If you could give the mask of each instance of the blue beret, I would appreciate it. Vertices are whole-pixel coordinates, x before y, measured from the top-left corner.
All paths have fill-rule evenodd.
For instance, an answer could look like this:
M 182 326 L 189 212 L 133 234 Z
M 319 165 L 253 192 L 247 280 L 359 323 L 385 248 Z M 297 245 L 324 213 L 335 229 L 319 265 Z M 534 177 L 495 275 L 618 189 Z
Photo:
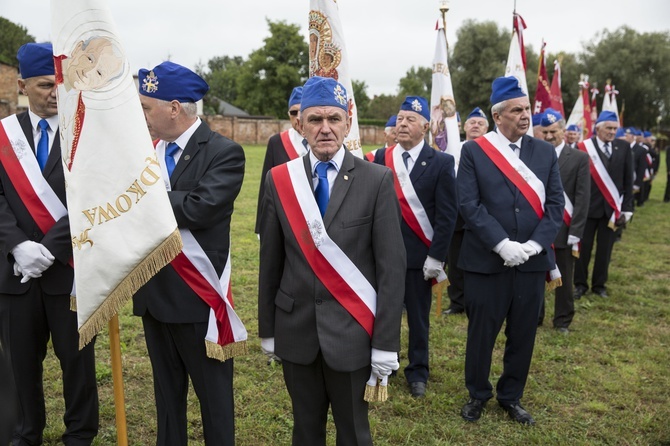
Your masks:
M 495 79 L 492 84 L 492 93 L 490 97 L 490 101 L 492 105 L 508 100 L 526 96 L 521 87 L 518 79 L 512 76 L 507 77 L 500 77 Z
M 547 127 L 563 119 L 563 117 L 560 112 L 551 108 L 547 108 L 542 116 L 541 121 L 541 126 Z
M 400 106 L 400 110 L 411 111 L 419 114 L 424 117 L 428 121 L 430 121 L 430 112 L 427 100 L 425 98 L 418 96 L 407 96 L 404 101 Z
M 385 126 L 386 127 L 396 127 L 397 115 L 392 115 L 387 122 Z
M 624 129 L 624 133 L 627 134 L 635 135 L 634 129 L 630 127 Z
M 145 96 L 167 101 L 176 100 L 180 102 L 187 102 L 194 103 L 201 99 L 206 94 L 209 89 L 208 84 L 198 75 L 189 69 L 178 64 L 169 61 L 165 61 L 151 70 L 144 69 L 140 69 L 138 73 L 138 77 L 140 84 L 139 93 Z
M 642 132 L 641 130 L 636 128 L 632 128 L 633 132 L 634 135 L 639 136 L 643 136 Z
M 480 118 L 487 119 L 487 118 L 484 112 L 479 107 L 475 107 L 472 111 L 467 117 L 466 121 L 471 118 L 476 117 Z
M 652 135 L 653 134 L 649 131 L 644 131 L 643 134 L 644 137 L 647 138 L 651 137 Z
M 598 117 L 596 121 L 596 125 L 597 124 L 601 122 L 617 122 L 618 124 L 618 119 L 616 114 L 614 112 L 610 111 L 602 111 Z
M 302 97 L 303 86 L 299 86 L 294 88 L 293 89 L 289 99 L 288 106 L 290 108 L 295 105 L 300 105 Z
M 342 109 L 348 113 L 348 96 L 345 88 L 333 78 L 315 76 L 308 79 L 303 87 L 301 105 L 301 111 L 313 106 L 334 106 Z
M 568 131 L 572 131 L 579 132 L 579 127 L 577 125 L 573 124 L 572 124 L 568 126 L 566 130 Z
M 55 75 L 53 56 L 53 48 L 51 43 L 26 43 L 20 47 L 17 53 L 17 58 L 19 62 L 19 70 L 22 78 L 25 79 L 38 76 Z
M 623 137 L 625 134 L 626 133 L 624 129 L 620 127 L 618 128 L 617 129 L 615 135 L 616 138 Z
M 532 125 L 535 126 L 540 126 L 543 116 L 542 112 L 538 114 L 536 114 L 532 115 Z

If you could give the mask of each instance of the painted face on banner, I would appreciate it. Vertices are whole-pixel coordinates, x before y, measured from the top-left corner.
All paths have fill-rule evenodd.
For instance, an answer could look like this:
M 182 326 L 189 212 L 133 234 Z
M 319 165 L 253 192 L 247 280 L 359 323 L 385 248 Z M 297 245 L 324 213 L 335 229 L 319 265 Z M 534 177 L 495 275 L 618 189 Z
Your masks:
M 123 68 L 123 60 L 114 50 L 113 43 L 108 39 L 101 37 L 94 37 L 87 41 L 80 41 L 76 46 L 71 55 L 67 60 L 68 61 L 64 76 L 67 77 L 68 83 L 77 90 L 93 90 L 106 85 L 114 78 L 122 74 Z

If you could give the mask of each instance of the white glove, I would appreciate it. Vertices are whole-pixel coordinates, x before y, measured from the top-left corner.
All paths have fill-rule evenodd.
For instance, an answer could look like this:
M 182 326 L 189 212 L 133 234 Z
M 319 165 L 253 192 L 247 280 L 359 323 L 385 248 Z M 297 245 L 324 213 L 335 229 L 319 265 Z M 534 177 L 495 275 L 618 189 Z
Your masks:
M 567 244 L 570 245 L 575 245 L 579 243 L 581 238 L 571 235 L 568 236 Z
M 380 379 L 381 381 L 380 385 L 383 386 L 387 386 L 388 384 L 388 376 L 390 375 L 383 375 L 383 376 L 379 374 L 378 370 L 377 370 L 373 368 L 369 379 L 366 384 L 371 387 L 375 387 Z
M 640 192 L 640 186 L 634 185 L 633 188 L 633 192 L 636 193 Z
M 19 267 L 18 263 L 14 262 L 13 267 L 13 272 L 14 276 L 22 276 L 23 274 L 23 273 L 20 266 Z
M 633 214 L 633 212 L 622 212 L 623 217 L 624 216 L 626 224 L 629 223 L 632 218 Z
M 397 352 L 384 351 L 373 348 L 371 350 L 371 360 L 372 374 L 381 377 L 390 375 L 393 370 L 399 370 L 399 365 Z
M 542 251 L 543 248 L 536 242 L 532 240 L 528 240 L 528 241 L 522 244 L 521 245 L 524 251 L 530 257 L 531 257 L 538 254 Z
M 55 259 L 46 247 L 39 243 L 27 240 L 17 245 L 10 251 L 21 270 L 24 276 L 21 283 L 24 283 L 31 278 L 35 278 L 40 277 L 42 273 L 52 265 Z
M 514 267 L 522 264 L 527 261 L 529 257 L 522 246 L 519 242 L 507 240 L 500 249 L 498 253 L 504 261 L 504 265 L 510 267 Z
M 435 278 L 439 275 L 444 272 L 444 263 L 437 260 L 429 256 L 428 255 L 425 261 L 423 267 L 424 280 L 428 281 L 429 280 Z
M 281 361 L 279 357 L 275 355 L 274 351 L 275 349 L 275 338 L 273 337 L 271 338 L 261 338 L 261 348 L 264 354 L 272 361 Z

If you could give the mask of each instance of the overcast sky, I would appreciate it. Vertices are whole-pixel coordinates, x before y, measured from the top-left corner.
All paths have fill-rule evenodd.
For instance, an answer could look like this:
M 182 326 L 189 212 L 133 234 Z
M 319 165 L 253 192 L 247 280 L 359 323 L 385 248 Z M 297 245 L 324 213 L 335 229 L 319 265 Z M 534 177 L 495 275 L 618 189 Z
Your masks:
M 307 36 L 307 17 L 310 0 L 170 0 L 154 1 L 132 0 L 109 0 L 110 8 L 133 69 L 153 67 L 169 57 L 173 61 L 192 68 L 199 62 L 206 63 L 211 57 L 227 55 L 247 57 L 251 51 L 260 47 L 269 33 L 266 19 L 301 25 L 303 35 Z M 349 58 L 349 67 L 353 79 L 366 81 L 369 94 L 396 94 L 399 79 L 413 66 L 431 66 L 435 46 L 435 23 L 439 15 L 438 0 L 338 0 Z M 567 0 L 552 2 L 533 0 L 516 0 L 516 7 L 528 26 L 524 34 L 525 42 L 538 50 L 542 39 L 547 42 L 547 52 L 580 52 L 583 42 L 591 40 L 597 32 L 605 28 L 611 30 L 626 25 L 640 32 L 665 31 L 670 30 L 670 0 Z M 450 9 L 447 15 L 448 38 L 450 46 L 455 43 L 456 31 L 466 19 L 491 20 L 511 30 L 514 0 L 450 0 Z M 49 7 L 51 0 L 30 0 L 16 1 L 2 0 L 0 15 L 25 27 L 39 42 L 51 39 Z

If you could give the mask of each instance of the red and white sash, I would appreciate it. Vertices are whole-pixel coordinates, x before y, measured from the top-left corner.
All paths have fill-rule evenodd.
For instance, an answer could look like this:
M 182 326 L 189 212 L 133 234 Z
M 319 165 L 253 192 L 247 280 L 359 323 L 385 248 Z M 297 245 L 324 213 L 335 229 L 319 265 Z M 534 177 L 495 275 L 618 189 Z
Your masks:
M 578 149 L 588 154 L 590 159 L 590 170 L 592 178 L 608 204 L 613 210 L 608 226 L 614 230 L 616 220 L 620 217 L 623 197 L 619 192 L 600 157 L 594 144 L 592 138 L 578 143 Z
M 297 159 L 274 168 L 270 171 L 283 209 L 286 215 L 293 234 L 313 272 L 330 293 L 365 330 L 371 337 L 373 332 L 376 310 L 377 292 L 357 267 L 328 235 L 312 191 L 312 187 L 305 173 L 303 159 Z
M 645 156 L 647 166 L 644 173 L 643 181 L 650 181 L 652 177 L 653 173 L 653 160 L 650 154 L 647 152 Z
M 292 128 L 287 130 L 280 133 L 280 137 L 285 150 L 290 160 L 298 158 L 306 154 L 307 150 L 302 142 L 303 138 L 298 132 Z
M 0 120 L 0 160 L 10 180 L 28 211 L 42 232 L 46 234 L 59 219 L 67 215 L 67 209 L 57 196 L 44 177 L 35 157 L 15 114 Z
M 210 308 L 207 334 L 205 338 L 207 356 L 222 361 L 238 356 L 247 352 L 247 332 L 242 322 L 235 312 L 231 286 L 231 266 L 230 247 L 222 276 L 218 276 L 213 265 L 189 229 L 179 229 L 183 244 L 182 251 L 170 264 L 184 281 Z M 169 178 L 164 162 L 160 162 L 162 178 Z M 171 190 L 169 181 L 165 181 L 167 191 Z
M 573 217 L 574 207 L 571 201 L 568 196 L 564 191 L 563 195 L 564 195 L 565 206 L 564 207 L 563 221 L 568 228 L 570 227 L 572 218 Z M 572 255 L 578 258 L 580 249 L 580 243 L 572 244 Z
M 375 155 L 378 149 L 375 149 L 365 154 L 364 157 L 370 162 L 374 162 Z

